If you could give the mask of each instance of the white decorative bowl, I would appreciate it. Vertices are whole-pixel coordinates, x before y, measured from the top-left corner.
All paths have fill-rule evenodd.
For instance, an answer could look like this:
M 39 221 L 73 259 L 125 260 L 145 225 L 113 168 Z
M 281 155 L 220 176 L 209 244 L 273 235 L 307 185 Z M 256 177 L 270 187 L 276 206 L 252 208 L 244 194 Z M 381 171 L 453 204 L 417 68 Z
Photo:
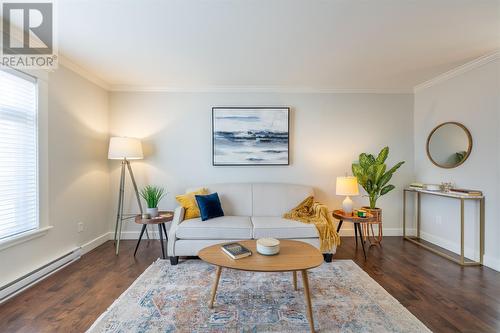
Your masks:
M 424 187 L 426 190 L 431 191 L 440 191 L 441 189 L 441 185 L 435 184 L 425 184 Z
M 256 241 L 257 252 L 263 255 L 275 255 L 279 253 L 280 249 L 280 241 L 276 239 L 272 238 L 261 238 Z

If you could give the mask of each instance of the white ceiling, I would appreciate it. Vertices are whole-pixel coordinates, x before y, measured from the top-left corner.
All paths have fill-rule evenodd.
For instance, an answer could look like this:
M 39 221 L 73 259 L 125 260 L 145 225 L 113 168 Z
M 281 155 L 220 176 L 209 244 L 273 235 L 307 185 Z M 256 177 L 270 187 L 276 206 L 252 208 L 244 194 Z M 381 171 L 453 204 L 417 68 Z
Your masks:
M 346 89 L 407 90 L 452 68 L 500 48 L 500 0 L 336 0 L 328 1 L 306 0 L 156 0 L 59 0 L 58 5 L 59 52 L 83 68 L 95 74 L 115 89 L 132 86 L 143 87 L 161 87 L 167 89 L 200 89 L 212 87 L 277 87 L 295 89 Z

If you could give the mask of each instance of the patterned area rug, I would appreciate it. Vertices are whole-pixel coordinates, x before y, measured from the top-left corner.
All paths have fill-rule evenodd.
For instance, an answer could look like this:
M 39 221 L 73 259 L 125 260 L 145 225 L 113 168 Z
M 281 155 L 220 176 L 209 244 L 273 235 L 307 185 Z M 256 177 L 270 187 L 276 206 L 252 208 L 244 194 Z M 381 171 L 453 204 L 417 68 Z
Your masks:
M 295 332 L 309 332 L 303 291 L 299 274 L 299 291 L 293 291 L 292 273 L 255 273 L 223 269 L 214 308 L 210 310 L 207 306 L 215 273 L 214 267 L 199 260 L 189 260 L 172 267 L 166 260 L 157 260 L 94 323 L 88 332 Z M 316 332 L 430 332 L 426 327 L 351 260 L 338 260 L 321 266 L 310 271 L 309 278 Z

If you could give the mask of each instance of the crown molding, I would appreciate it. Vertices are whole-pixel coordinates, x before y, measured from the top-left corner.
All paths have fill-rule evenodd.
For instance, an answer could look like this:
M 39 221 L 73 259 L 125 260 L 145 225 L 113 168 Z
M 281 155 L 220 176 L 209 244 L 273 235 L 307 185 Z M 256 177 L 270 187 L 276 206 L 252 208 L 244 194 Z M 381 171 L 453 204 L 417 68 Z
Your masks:
M 70 60 L 64 56 L 60 52 L 58 55 L 58 63 L 76 73 L 82 77 L 104 89 L 108 91 L 110 90 L 110 85 L 105 81 L 93 73 L 83 68 Z
M 412 89 L 349 89 L 322 87 L 308 87 L 286 86 L 213 86 L 187 87 L 165 86 L 119 85 L 112 85 L 109 90 L 115 92 L 158 92 L 181 93 L 314 93 L 321 94 L 344 93 L 375 94 L 411 94 L 413 93 Z
M 444 73 L 437 76 L 429 80 L 415 86 L 414 91 L 415 93 L 420 90 L 428 88 L 437 84 L 443 82 L 460 75 L 477 68 L 487 64 L 495 60 L 500 59 L 500 49 L 493 52 L 480 57 L 462 65 Z

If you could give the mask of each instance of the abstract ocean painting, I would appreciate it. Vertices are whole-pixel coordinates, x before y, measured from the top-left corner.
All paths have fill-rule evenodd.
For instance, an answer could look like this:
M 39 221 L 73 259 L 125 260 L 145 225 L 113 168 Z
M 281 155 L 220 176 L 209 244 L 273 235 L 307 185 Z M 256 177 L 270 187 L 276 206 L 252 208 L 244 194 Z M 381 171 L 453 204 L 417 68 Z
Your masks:
M 213 165 L 289 165 L 289 107 L 271 107 L 267 108 L 255 107 L 216 107 L 212 109 L 213 125 Z

